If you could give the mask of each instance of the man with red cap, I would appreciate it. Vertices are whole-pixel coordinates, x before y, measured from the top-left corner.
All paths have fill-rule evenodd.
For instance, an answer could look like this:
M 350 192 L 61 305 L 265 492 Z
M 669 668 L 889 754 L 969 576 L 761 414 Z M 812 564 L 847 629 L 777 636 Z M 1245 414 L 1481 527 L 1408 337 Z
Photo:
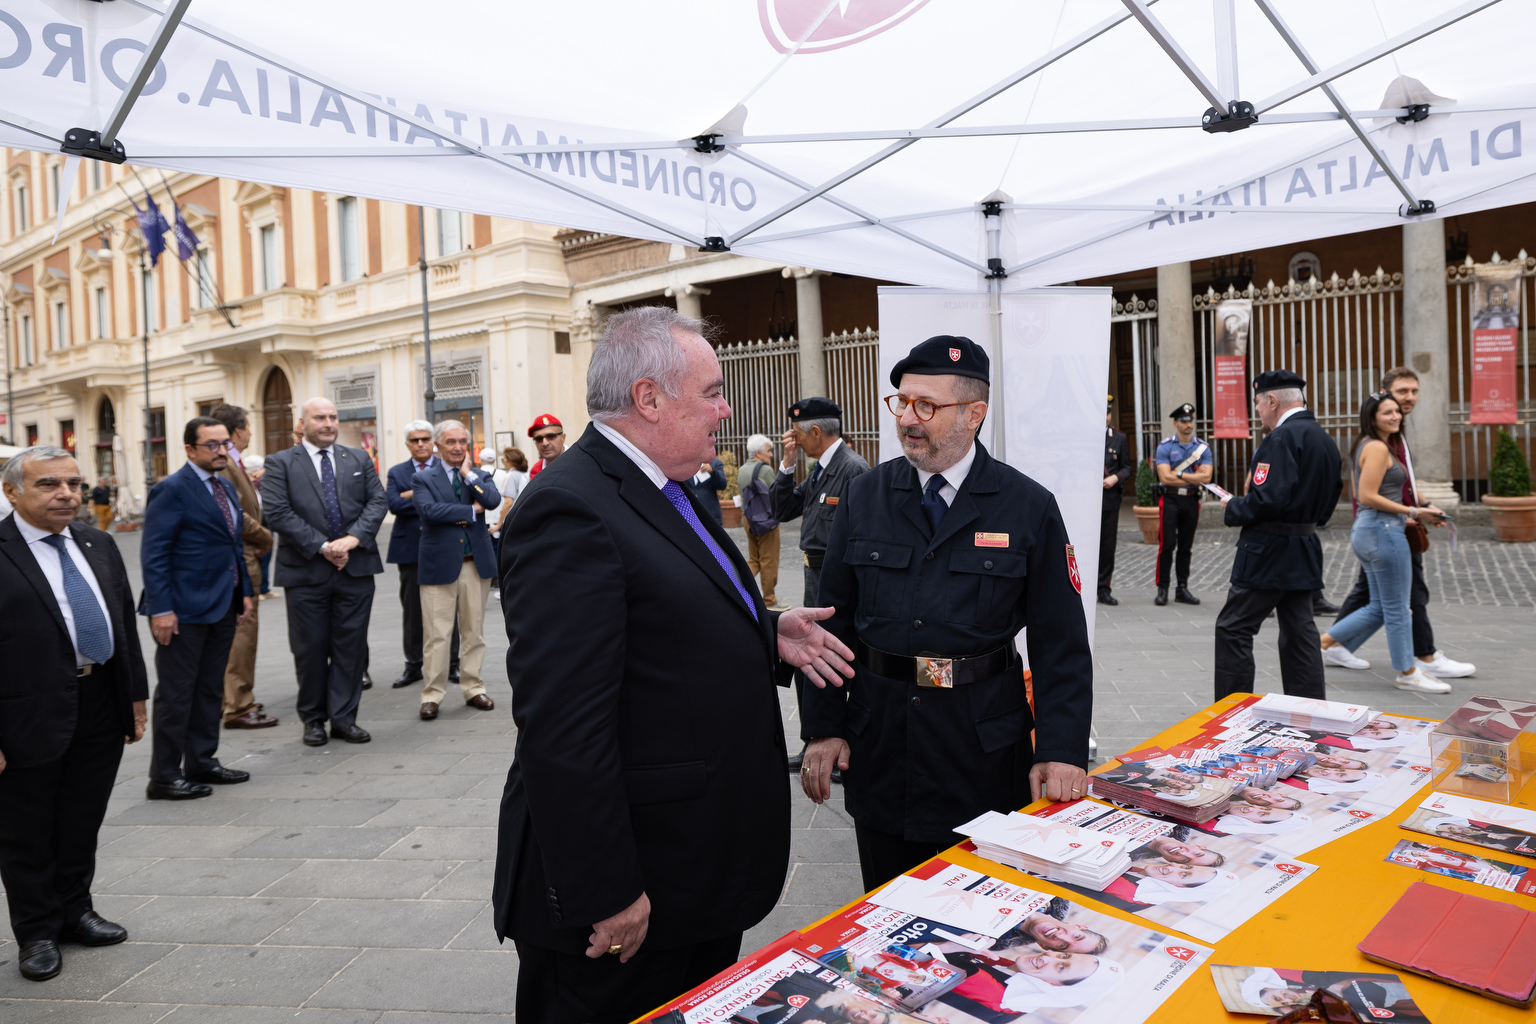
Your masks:
M 531 440 L 535 441 L 540 457 L 529 470 L 529 480 L 535 477 L 565 451 L 565 435 L 562 424 L 554 415 L 542 414 L 535 419 L 528 431 Z

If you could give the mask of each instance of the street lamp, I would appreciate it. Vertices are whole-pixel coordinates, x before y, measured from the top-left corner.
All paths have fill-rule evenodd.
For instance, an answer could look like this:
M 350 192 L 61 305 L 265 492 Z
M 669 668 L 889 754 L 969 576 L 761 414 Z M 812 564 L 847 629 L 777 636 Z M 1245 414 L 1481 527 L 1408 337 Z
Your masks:
M 145 481 L 144 499 L 147 506 L 149 490 L 155 482 L 151 439 L 152 425 L 150 387 L 150 307 L 149 278 L 146 265 L 147 246 L 139 232 L 120 228 L 110 223 L 103 223 L 98 219 L 92 222 L 104 242 L 104 248 L 110 248 L 112 236 L 120 234 L 137 248 L 141 292 L 142 340 L 142 368 L 144 392 L 144 431 L 143 450 Z

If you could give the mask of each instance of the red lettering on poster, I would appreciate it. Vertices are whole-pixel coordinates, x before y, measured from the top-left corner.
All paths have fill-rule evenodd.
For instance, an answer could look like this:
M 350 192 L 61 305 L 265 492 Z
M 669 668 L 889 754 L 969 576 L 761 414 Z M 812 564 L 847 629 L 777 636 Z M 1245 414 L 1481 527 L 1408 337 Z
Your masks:
M 1517 329 L 1512 327 L 1473 329 L 1472 336 L 1471 407 L 1470 422 L 1476 424 L 1498 424 L 1511 425 L 1517 423 Z
M 1249 413 L 1247 404 L 1248 386 L 1245 355 L 1215 355 L 1214 360 L 1214 413 L 1213 434 L 1215 438 L 1247 438 L 1251 436 Z

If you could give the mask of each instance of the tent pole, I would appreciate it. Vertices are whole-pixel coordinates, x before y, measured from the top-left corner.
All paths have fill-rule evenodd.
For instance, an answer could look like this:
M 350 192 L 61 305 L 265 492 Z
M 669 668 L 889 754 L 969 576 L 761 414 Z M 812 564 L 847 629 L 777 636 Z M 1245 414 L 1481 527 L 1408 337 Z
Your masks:
M 1001 291 L 1003 276 L 1001 254 L 1001 214 L 1003 202 L 989 201 L 983 203 L 985 228 L 987 239 L 988 265 L 991 271 L 987 277 L 990 313 L 993 387 L 992 393 L 993 431 L 993 455 L 1000 461 L 1007 462 L 1004 400 L 1005 392 L 1003 367 Z
M 102 150 L 110 152 L 117 135 L 156 67 L 172 35 L 184 17 L 191 0 L 176 0 L 172 7 L 167 9 L 145 49 L 138 66 L 101 132 L 99 145 Z
M 12 377 L 13 371 L 11 353 L 10 314 L 9 305 L 0 301 L 0 320 L 3 320 L 5 352 L 7 412 L 5 437 L 7 443 L 14 444 L 15 430 L 15 422 Z
M 1208 80 L 1199 68 L 1162 24 L 1148 9 L 1144 0 L 1122 0 L 1123 4 L 1180 71 L 1213 106 L 1219 112 L 1227 112 L 1228 100 L 1217 87 Z
M 422 293 L 422 312 L 424 347 L 424 375 L 425 379 L 424 400 L 425 418 L 429 422 L 435 422 L 432 415 L 435 396 L 431 352 L 428 292 L 428 267 L 426 256 L 424 205 L 418 205 L 419 265 Z
M 139 264 L 142 300 L 142 314 L 143 330 L 142 339 L 145 406 L 144 470 L 146 475 L 144 497 L 146 508 L 150 489 L 154 485 L 151 434 L 152 415 L 150 389 L 150 301 L 149 278 L 145 263 L 147 241 L 139 250 Z

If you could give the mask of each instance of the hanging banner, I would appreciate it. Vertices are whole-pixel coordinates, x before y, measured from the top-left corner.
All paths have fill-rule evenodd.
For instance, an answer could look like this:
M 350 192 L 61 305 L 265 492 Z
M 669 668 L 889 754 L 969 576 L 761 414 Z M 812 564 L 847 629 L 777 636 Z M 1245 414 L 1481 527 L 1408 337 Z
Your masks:
M 1246 357 L 1252 312 L 1252 299 L 1226 299 L 1216 306 L 1213 343 L 1214 381 L 1213 437 L 1247 439 L 1251 436 L 1248 406 L 1248 376 L 1246 368 Z
M 1520 317 L 1520 282 L 1522 263 L 1476 264 L 1473 279 L 1473 302 L 1471 401 L 1470 422 L 1476 424 L 1497 424 L 1512 425 L 1518 422 L 1516 366 Z

